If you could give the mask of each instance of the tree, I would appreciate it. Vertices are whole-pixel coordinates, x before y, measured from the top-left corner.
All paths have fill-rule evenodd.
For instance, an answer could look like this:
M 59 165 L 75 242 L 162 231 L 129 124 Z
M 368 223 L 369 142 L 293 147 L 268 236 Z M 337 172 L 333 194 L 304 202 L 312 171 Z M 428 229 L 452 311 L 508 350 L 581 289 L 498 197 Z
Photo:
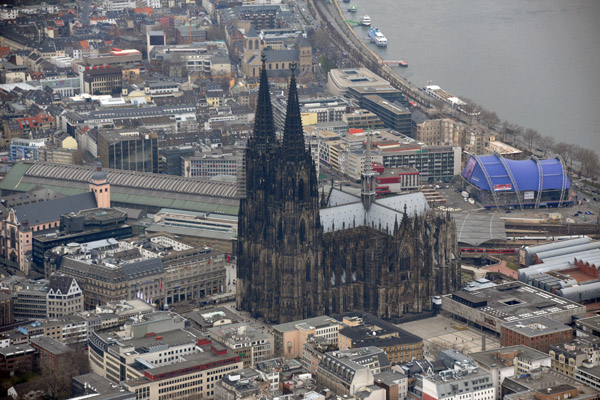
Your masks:
M 553 148 L 555 144 L 555 142 L 554 138 L 547 136 L 540 136 L 537 142 L 538 147 L 544 151 L 544 157 L 546 156 L 547 152 Z
M 71 377 L 89 372 L 89 362 L 87 357 L 87 353 L 79 343 L 75 349 L 57 359 L 55 364 L 47 359 L 42 359 L 40 366 L 41 376 L 36 382 L 39 388 L 45 391 L 47 397 L 52 399 L 69 397 L 71 394 Z
M 562 142 L 558 142 L 560 143 L 555 144 L 553 148 L 554 152 L 558 155 L 561 156 L 565 164 L 572 165 L 573 149 L 573 145 L 568 143 Z
M 537 141 L 540 136 L 540 135 L 537 130 L 529 128 L 528 127 L 523 135 L 523 138 L 529 149 L 532 150 L 533 143 Z
M 576 159 L 580 164 L 580 175 L 591 178 L 593 180 L 597 180 L 600 169 L 600 163 L 598 158 L 598 154 L 594 151 L 590 149 L 577 146 L 575 154 Z
M 482 109 L 480 113 L 480 121 L 488 127 L 488 128 L 493 129 L 500 123 L 500 119 L 496 113 L 497 112 L 490 111 L 483 109 Z

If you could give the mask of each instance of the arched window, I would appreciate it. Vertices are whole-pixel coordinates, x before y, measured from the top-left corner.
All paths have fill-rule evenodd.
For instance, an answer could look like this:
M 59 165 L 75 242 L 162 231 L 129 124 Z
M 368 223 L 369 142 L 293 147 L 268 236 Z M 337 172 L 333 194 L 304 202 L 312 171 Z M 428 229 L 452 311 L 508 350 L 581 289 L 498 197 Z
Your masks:
M 14 227 L 11 227 L 10 232 L 11 248 L 16 248 L 16 232 Z
M 302 243 L 303 244 L 306 240 L 306 224 L 304 219 L 303 218 L 300 222 L 299 237 L 300 243 Z
M 404 248 L 401 253 L 400 257 L 398 261 L 399 269 L 401 271 L 406 271 L 410 270 L 410 256 L 409 252 L 407 248 Z
M 309 282 L 311 281 L 311 266 L 310 261 L 307 260 L 306 265 L 306 281 Z
M 301 201 L 305 201 L 305 196 L 304 183 L 303 179 L 300 179 L 298 186 L 298 199 Z
M 281 218 L 278 223 L 277 234 L 278 241 L 283 241 L 283 226 Z
M 249 49 L 252 50 L 253 48 L 253 42 L 251 39 L 249 42 Z

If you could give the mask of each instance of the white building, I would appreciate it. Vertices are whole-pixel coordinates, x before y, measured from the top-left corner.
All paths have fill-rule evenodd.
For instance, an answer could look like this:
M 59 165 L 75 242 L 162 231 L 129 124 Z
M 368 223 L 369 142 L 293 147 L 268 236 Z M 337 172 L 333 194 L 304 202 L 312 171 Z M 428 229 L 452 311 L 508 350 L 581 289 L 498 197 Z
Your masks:
M 5 20 L 9 20 L 16 19 L 18 16 L 19 10 L 16 8 L 9 7 L 5 5 L 0 9 L 0 19 Z
M 83 311 L 83 294 L 81 289 L 74 278 L 63 276 L 54 275 L 50 277 L 49 290 L 47 294 L 47 317 L 49 318 L 60 317 L 66 315 L 74 314 Z
M 136 8 L 136 0 L 104 0 L 102 4 L 103 8 L 107 11 L 122 11 L 128 9 Z
M 440 353 L 438 360 L 442 360 L 448 369 L 435 373 L 430 370 L 421 375 L 416 375 L 415 393 L 421 398 L 431 400 L 435 399 L 454 400 L 496 400 L 496 389 L 494 386 L 492 377 L 490 373 L 482 369 L 471 359 L 453 350 L 446 350 Z

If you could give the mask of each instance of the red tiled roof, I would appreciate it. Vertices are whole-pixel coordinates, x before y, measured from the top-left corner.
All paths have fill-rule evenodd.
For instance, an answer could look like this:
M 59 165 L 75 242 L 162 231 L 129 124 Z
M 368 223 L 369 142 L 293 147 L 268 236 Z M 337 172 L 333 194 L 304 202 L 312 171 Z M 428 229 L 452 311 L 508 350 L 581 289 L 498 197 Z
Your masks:
M 40 127 L 43 123 L 54 123 L 54 118 L 48 114 L 39 114 L 33 117 L 29 117 L 19 118 L 17 121 L 21 130 L 28 128 L 36 128 Z

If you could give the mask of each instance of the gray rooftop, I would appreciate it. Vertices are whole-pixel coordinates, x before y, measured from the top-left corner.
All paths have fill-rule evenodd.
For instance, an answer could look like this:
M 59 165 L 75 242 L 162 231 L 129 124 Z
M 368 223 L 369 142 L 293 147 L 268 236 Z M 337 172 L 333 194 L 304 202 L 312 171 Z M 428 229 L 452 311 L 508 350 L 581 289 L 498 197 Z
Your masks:
M 28 221 L 30 226 L 60 220 L 60 216 L 67 213 L 80 211 L 85 209 L 96 208 L 96 201 L 93 193 L 90 192 L 77 195 L 65 197 L 38 203 L 32 203 L 20 206 L 14 208 L 18 219 L 21 223 Z
M 483 351 L 469 354 L 469 356 L 479 364 L 484 366 L 490 368 L 494 365 L 501 365 L 505 357 L 499 357 L 496 355 L 505 355 L 515 351 L 518 358 L 527 361 L 537 361 L 546 359 L 550 357 L 547 353 L 542 352 L 523 345 L 515 345 L 517 346 L 502 347 L 504 348 Z M 514 365 L 511 364 L 506 366 L 514 369 Z M 511 359 L 506 361 L 512 361 Z
M 507 324 L 505 324 L 505 327 L 527 337 L 532 337 L 566 331 L 572 330 L 569 326 L 546 317 L 537 317 L 528 319 L 525 321 L 519 321 Z
M 495 213 L 491 214 L 487 213 L 472 213 L 453 213 L 452 215 L 455 221 L 458 237 L 458 242 L 476 246 L 489 241 L 506 241 L 507 237 L 506 235 L 505 222 Z
M 60 355 L 69 353 L 75 351 L 66 345 L 49 336 L 41 336 L 39 337 L 31 338 L 30 343 L 42 348 L 46 351 L 51 353 L 54 355 Z
M 328 316 L 320 316 L 303 320 L 290 322 L 277 325 L 273 325 L 273 329 L 279 332 L 289 332 L 297 330 L 298 328 L 307 327 L 312 327 L 328 325 L 334 326 L 335 325 L 341 325 L 340 322 Z
M 329 232 L 361 226 L 368 226 L 383 230 L 389 234 L 393 233 L 394 226 L 396 221 L 400 224 L 404 215 L 404 207 L 409 216 L 417 215 L 421 216 L 430 208 L 422 192 L 394 196 L 378 199 L 372 204 L 370 210 L 365 210 L 360 198 L 333 188 L 330 195 L 328 207 L 320 210 L 320 217 L 324 232 Z
M 488 303 L 477 310 L 495 318 L 499 319 L 505 323 L 520 321 L 539 316 L 549 316 L 555 313 L 578 310 L 585 314 L 585 306 L 560 297 L 545 291 L 517 281 L 499 285 L 470 292 L 458 292 L 454 295 L 468 296 L 471 301 L 487 302 Z M 449 298 L 448 296 L 444 296 L 444 301 Z
M 232 215 L 238 215 L 239 201 L 237 197 L 237 186 L 235 182 L 223 182 L 158 174 L 111 169 L 105 169 L 111 188 L 111 200 L 123 204 L 132 204 L 160 208 L 172 208 Z M 89 193 L 89 183 L 96 168 L 89 166 L 81 166 L 40 162 L 35 163 L 19 162 L 14 166 L 0 183 L 0 189 L 10 191 L 27 191 L 39 186 L 48 187 L 57 192 L 68 195 L 77 194 L 84 192 Z

